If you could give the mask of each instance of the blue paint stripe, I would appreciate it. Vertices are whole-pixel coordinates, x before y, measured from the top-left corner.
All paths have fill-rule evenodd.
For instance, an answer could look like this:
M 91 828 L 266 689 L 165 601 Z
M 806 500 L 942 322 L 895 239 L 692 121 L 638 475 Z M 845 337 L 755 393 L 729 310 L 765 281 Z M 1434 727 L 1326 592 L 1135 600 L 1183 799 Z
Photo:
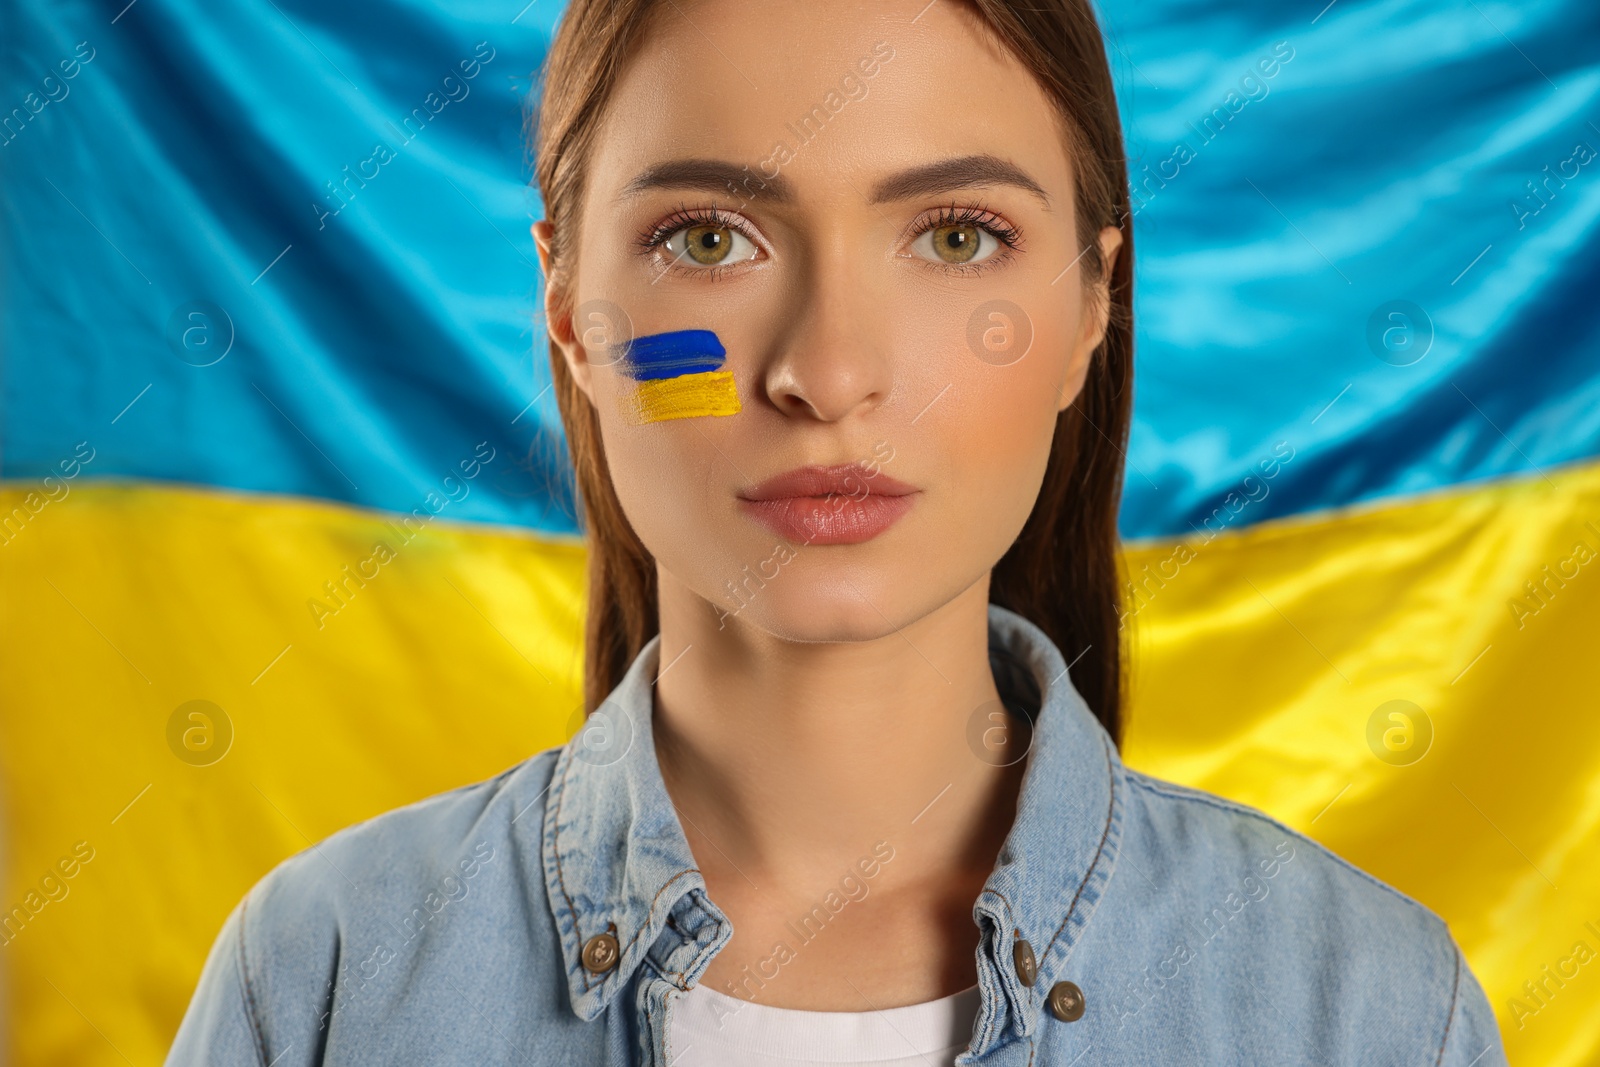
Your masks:
M 661 333 L 635 338 L 624 347 L 623 366 L 626 373 L 635 380 L 659 380 L 720 369 L 725 362 L 726 350 L 712 330 L 688 329 Z

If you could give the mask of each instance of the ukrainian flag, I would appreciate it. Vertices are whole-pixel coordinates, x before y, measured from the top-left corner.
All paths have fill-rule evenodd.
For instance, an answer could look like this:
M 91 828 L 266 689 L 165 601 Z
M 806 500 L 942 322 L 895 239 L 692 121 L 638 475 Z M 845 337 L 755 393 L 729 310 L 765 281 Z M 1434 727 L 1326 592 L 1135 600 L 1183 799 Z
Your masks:
M 348 823 L 494 773 L 569 735 L 580 708 L 582 545 L 542 338 L 521 118 L 557 12 L 549 3 L 387 4 L 380 14 L 297 0 L 205 6 L 192 0 L 0 1 L 0 324 L 4 409 L 0 495 L 0 776 L 0 977 L 10 1058 L 20 1064 L 159 1063 L 225 913 L 269 867 Z M 1600 691 L 1594 644 L 1600 625 L 1600 161 L 1600 11 L 1577 0 L 1189 4 L 1163 0 L 1105 9 L 1128 132 L 1139 247 L 1139 371 L 1126 500 L 1128 635 L 1136 651 L 1127 757 L 1134 766 L 1263 807 L 1446 917 L 1494 1002 L 1514 1063 L 1600 1064 Z

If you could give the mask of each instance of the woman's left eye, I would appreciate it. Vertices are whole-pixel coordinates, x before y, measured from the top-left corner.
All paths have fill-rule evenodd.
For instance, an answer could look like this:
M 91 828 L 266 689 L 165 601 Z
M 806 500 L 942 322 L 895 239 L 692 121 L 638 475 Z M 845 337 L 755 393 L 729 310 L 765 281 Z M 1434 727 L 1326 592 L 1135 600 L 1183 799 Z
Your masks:
M 691 268 L 724 266 L 754 259 L 758 250 L 752 241 L 737 229 L 711 224 L 695 224 L 680 228 L 669 235 L 662 244 L 673 262 Z
M 981 262 L 996 253 L 1002 246 L 1002 242 L 993 234 L 983 227 L 974 223 L 961 222 L 933 226 L 918 236 L 912 243 L 911 248 L 919 257 L 932 262 L 954 265 L 963 265 Z

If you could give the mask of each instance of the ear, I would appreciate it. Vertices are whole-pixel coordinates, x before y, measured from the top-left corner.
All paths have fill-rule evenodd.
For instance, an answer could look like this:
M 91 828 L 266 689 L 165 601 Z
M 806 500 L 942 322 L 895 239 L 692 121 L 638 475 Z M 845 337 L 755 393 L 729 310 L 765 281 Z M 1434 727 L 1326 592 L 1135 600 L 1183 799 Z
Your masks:
M 540 220 L 532 224 L 530 231 L 535 241 L 539 259 L 545 282 L 544 310 L 550 342 L 563 358 L 576 385 L 593 402 L 591 367 L 581 343 L 570 314 L 571 305 L 565 279 L 551 272 L 551 248 L 554 230 L 549 220 Z
M 1084 311 L 1082 332 L 1074 349 L 1067 377 L 1062 386 L 1058 410 L 1063 410 L 1075 401 L 1081 391 L 1094 353 L 1103 341 L 1109 325 L 1110 309 L 1109 284 L 1123 241 L 1121 229 L 1115 226 L 1106 226 L 1098 236 L 1102 267 L 1099 280 L 1085 288 Z

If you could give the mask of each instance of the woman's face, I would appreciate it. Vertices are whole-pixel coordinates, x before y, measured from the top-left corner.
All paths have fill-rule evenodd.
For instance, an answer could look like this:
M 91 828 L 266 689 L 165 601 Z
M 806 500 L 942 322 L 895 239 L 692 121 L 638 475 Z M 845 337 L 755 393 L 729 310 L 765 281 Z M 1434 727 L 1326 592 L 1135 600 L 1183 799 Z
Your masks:
M 1074 217 L 1074 169 L 1053 107 L 1032 77 L 960 4 L 755 0 L 678 0 L 664 9 L 619 81 L 595 140 L 570 283 L 571 330 L 552 329 L 582 389 L 596 406 L 612 480 L 629 520 L 660 566 L 663 599 L 686 590 L 704 601 L 708 617 L 800 641 L 860 640 L 884 635 L 933 611 L 983 579 L 1020 533 L 1042 482 L 1058 412 L 1074 400 L 1104 329 L 1103 304 L 1086 281 Z M 715 333 L 739 411 L 647 421 L 659 400 L 649 390 L 693 387 L 637 380 L 644 355 L 619 361 L 609 342 L 691 329 Z M 830 485 L 827 477 L 771 483 L 798 468 L 860 465 Z M 1097 237 L 1108 263 L 1121 238 L 1111 227 Z

